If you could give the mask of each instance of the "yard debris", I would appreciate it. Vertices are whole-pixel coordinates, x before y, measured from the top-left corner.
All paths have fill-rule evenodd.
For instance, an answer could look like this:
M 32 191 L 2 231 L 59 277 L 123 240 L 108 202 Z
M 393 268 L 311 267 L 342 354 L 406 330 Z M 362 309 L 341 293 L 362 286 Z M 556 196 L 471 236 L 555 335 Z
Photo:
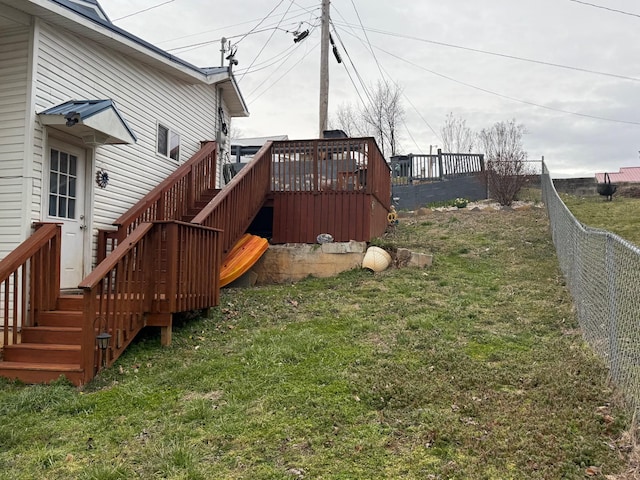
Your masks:
M 585 473 L 588 476 L 598 476 L 602 474 L 602 470 L 600 467 L 592 466 L 588 466 L 590 467 L 586 468 Z

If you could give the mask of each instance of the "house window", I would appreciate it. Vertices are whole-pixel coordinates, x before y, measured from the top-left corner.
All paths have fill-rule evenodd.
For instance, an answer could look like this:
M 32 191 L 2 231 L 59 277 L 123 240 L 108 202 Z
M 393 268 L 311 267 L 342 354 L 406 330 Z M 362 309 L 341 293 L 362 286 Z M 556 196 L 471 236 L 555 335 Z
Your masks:
M 170 158 L 179 162 L 180 152 L 180 135 L 164 125 L 158 124 L 157 139 L 157 152 L 162 155 Z

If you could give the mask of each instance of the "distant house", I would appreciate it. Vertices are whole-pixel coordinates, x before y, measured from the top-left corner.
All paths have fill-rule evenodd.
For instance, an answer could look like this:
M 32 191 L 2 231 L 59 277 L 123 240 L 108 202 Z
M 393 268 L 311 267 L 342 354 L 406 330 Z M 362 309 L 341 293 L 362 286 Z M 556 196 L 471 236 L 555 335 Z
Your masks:
M 248 110 L 229 68 L 199 68 L 175 57 L 113 25 L 96 0 L 0 0 L 0 226 L 0 261 L 31 234 L 33 222 L 58 222 L 62 224 L 62 287 L 75 287 L 91 269 L 97 231 L 107 227 L 199 149 L 203 141 L 218 140 L 220 148 L 229 151 L 229 142 L 225 137 L 231 117 L 248 116 Z
M 619 172 L 608 172 L 610 179 L 612 183 L 640 183 L 640 167 L 624 167 L 620 168 Z M 597 182 L 601 183 L 605 182 L 605 173 L 596 173 L 595 177 Z

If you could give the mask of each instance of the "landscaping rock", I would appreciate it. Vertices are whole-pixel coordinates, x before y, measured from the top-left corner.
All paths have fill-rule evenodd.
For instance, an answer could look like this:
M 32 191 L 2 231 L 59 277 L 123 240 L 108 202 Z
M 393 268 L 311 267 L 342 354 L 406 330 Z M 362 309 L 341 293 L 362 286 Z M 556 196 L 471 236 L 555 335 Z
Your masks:
M 408 249 L 404 248 L 398 248 L 396 254 L 396 259 L 395 263 L 398 268 L 407 267 L 412 257 L 412 252 Z
M 433 260 L 433 255 L 429 254 L 420 253 L 412 252 L 411 257 L 408 263 L 408 267 L 417 267 L 422 268 L 431 267 Z

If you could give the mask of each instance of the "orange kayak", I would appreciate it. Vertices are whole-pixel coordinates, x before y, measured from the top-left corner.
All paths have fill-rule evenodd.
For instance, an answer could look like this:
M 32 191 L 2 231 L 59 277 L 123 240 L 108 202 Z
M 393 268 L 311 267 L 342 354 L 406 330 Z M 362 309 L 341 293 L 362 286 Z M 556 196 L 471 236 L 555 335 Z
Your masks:
M 234 281 L 245 273 L 255 264 L 268 248 L 268 241 L 264 238 L 255 235 L 245 234 L 238 241 L 228 253 L 224 261 L 221 269 L 219 286 L 222 287 Z

